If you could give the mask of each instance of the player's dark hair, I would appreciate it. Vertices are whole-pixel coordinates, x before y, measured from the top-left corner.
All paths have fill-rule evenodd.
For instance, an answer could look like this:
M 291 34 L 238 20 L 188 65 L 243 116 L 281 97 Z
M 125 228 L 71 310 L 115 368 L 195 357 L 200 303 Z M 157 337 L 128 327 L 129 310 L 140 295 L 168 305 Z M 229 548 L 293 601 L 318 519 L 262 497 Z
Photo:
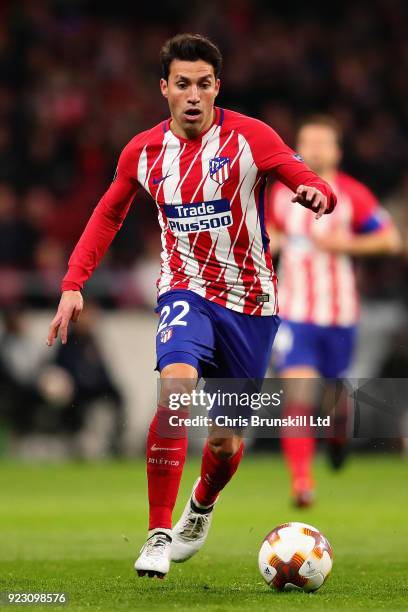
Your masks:
M 161 50 L 160 56 L 162 71 L 162 77 L 167 81 L 169 75 L 171 62 L 174 60 L 189 61 L 196 61 L 201 60 L 206 62 L 213 66 L 215 77 L 218 78 L 220 74 L 222 65 L 222 56 L 218 47 L 207 38 L 199 34 L 193 34 L 186 33 L 179 34 L 166 41 Z
M 340 146 L 342 144 L 343 136 L 343 132 L 341 127 L 338 121 L 329 115 L 321 114 L 315 114 L 303 118 L 298 125 L 298 133 L 304 126 L 315 125 L 322 126 L 330 128 L 334 132 L 336 136 L 337 142 Z

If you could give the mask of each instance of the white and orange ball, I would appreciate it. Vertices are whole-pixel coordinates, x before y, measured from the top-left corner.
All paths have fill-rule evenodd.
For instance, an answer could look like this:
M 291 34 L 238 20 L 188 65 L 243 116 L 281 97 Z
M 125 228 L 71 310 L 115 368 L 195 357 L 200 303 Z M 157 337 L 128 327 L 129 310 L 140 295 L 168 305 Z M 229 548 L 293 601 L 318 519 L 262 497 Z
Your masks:
M 300 522 L 289 522 L 281 525 L 272 530 L 265 538 L 260 549 L 258 559 L 260 572 L 268 585 L 278 590 L 288 590 L 299 589 L 307 592 L 314 591 L 320 588 L 331 572 L 333 560 L 332 549 L 328 541 L 322 533 L 314 527 Z

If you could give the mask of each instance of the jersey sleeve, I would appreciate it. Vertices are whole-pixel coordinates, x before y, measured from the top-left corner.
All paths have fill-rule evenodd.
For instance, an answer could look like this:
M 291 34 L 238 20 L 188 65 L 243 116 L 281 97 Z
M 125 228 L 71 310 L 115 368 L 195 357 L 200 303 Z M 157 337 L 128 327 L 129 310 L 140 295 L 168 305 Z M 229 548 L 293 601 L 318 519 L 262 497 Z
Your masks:
M 110 186 L 96 206 L 81 236 L 70 257 L 68 264 L 68 270 L 61 284 L 62 291 L 71 290 L 80 290 L 98 265 L 119 229 L 120 229 L 137 192 L 138 185 L 134 170 L 137 166 L 137 155 L 136 150 L 131 141 L 123 150 L 120 156 L 114 178 Z
M 322 179 L 305 164 L 302 158 L 289 147 L 272 128 L 260 121 L 254 120 L 254 125 L 251 131 L 250 141 L 255 163 L 261 172 L 270 173 L 295 193 L 298 185 L 305 185 L 314 187 L 320 190 L 327 198 L 328 204 L 328 208 L 327 212 L 332 212 L 336 204 L 336 196 L 328 183 Z
M 389 225 L 390 221 L 389 215 L 380 205 L 377 199 L 369 189 L 355 180 L 349 188 L 352 204 L 352 228 L 354 233 L 362 234 L 375 232 L 385 228 Z

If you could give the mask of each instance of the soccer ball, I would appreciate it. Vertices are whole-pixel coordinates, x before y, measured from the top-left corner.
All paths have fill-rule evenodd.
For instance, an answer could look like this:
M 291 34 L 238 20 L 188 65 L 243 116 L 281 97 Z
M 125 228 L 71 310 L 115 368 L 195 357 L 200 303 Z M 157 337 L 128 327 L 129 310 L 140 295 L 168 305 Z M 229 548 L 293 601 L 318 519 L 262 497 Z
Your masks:
M 268 585 L 278 590 L 290 590 L 299 589 L 307 592 L 315 591 L 321 587 L 331 571 L 333 559 L 331 546 L 323 534 L 313 526 L 298 522 L 289 522 L 281 525 L 272 530 L 265 538 L 260 549 L 258 559 L 260 572 Z

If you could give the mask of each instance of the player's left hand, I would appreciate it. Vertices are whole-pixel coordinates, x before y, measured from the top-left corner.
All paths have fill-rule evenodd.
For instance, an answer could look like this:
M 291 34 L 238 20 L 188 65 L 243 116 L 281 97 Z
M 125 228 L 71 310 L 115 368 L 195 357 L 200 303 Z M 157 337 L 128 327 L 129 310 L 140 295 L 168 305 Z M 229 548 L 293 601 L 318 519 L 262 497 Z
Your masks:
M 317 213 L 314 218 L 319 219 L 328 209 L 328 201 L 325 195 L 315 187 L 303 185 L 299 185 L 293 198 L 292 197 L 292 202 L 297 202 Z

